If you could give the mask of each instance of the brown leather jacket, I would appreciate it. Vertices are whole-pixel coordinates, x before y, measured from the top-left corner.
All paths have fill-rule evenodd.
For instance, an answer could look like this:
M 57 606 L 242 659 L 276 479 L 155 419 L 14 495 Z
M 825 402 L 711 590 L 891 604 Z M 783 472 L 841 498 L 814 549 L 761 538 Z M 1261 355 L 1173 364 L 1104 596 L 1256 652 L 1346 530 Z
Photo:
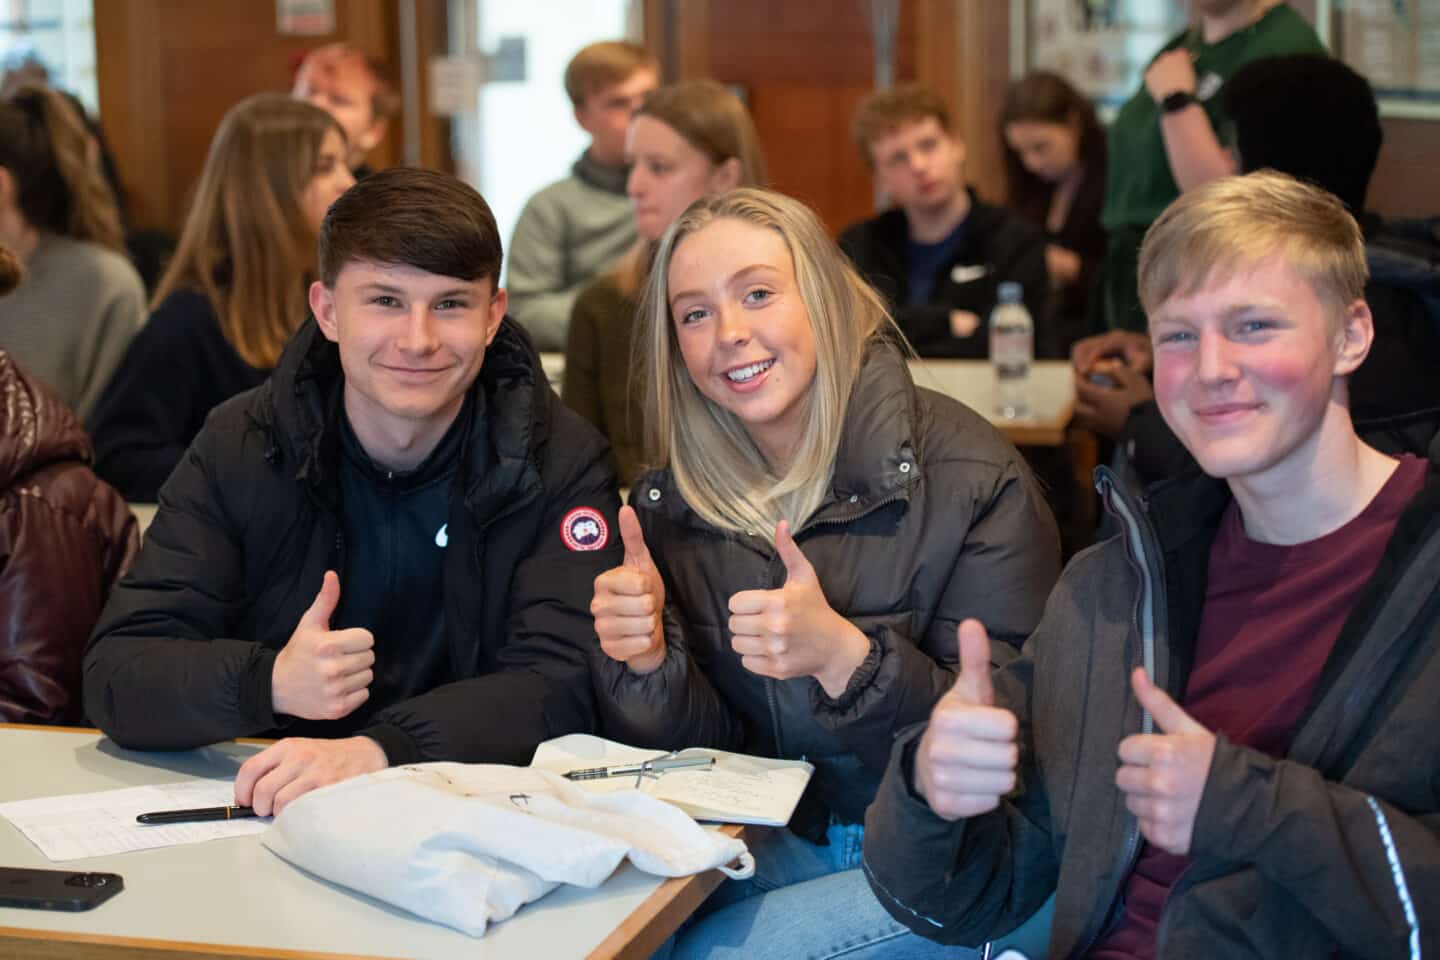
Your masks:
M 0 722 L 76 723 L 82 719 L 80 663 L 86 640 L 115 581 L 128 566 L 138 547 L 137 524 L 123 498 L 91 472 L 91 444 L 75 417 L 47 387 L 22 372 L 6 352 L 0 349 Z

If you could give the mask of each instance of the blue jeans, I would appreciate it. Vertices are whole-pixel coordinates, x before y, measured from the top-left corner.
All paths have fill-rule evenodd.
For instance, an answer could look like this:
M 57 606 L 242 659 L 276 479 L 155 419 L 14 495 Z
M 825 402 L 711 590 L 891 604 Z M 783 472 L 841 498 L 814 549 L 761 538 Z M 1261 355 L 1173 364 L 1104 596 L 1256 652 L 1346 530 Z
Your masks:
M 830 960 L 878 960 L 882 958 L 974 960 L 980 951 L 941 945 L 919 937 L 891 917 L 873 895 L 861 869 L 863 825 L 834 823 L 827 831 L 829 846 L 817 846 L 783 828 L 761 832 L 750 845 L 756 861 L 756 874 L 748 880 L 726 880 L 671 943 L 670 960 L 700 958 L 762 960 Z

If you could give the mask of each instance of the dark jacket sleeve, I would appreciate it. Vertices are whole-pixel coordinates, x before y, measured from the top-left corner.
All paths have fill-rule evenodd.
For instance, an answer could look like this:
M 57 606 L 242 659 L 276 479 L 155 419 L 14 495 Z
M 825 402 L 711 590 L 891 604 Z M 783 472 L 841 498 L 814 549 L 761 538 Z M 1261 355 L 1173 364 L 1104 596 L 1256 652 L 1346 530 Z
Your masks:
M 878 773 L 884 770 L 895 733 L 927 718 L 932 706 L 954 682 L 958 623 L 970 617 L 981 620 L 991 635 L 994 660 L 1002 664 L 1014 658 L 1027 636 L 1038 625 L 1048 595 L 1058 576 L 1060 552 L 1054 520 L 1031 474 L 1018 459 L 993 469 L 994 480 L 973 493 L 977 501 L 968 505 L 971 522 L 924 637 L 900 636 L 887 628 L 871 632 L 871 652 L 839 699 L 831 699 L 817 683 L 812 691 L 817 719 L 842 737 L 850 748 Z M 955 463 L 926 469 L 936 486 L 953 486 Z M 979 473 L 983 465 L 965 463 L 960 469 L 967 474 Z M 948 494 L 949 489 L 928 491 L 937 501 Z
M 710 681 L 701 651 L 690 642 L 688 626 L 679 607 L 668 600 L 663 615 L 667 656 L 660 667 L 650 674 L 636 674 L 624 664 L 603 656 L 597 663 L 596 683 L 603 731 L 607 737 L 634 745 L 666 750 L 700 746 L 722 749 L 739 749 L 744 737 L 740 718 Z M 637 510 L 647 544 L 663 577 L 665 571 L 664 540 L 648 510 Z
M 1440 954 L 1440 929 L 1433 921 L 1433 907 L 1440 902 L 1440 812 L 1403 811 L 1387 802 L 1326 779 L 1313 768 L 1288 760 L 1279 760 L 1231 742 L 1221 734 L 1218 740 L 1193 830 L 1191 855 L 1248 863 L 1302 904 L 1349 956 L 1371 958 Z
M 371 728 L 360 731 L 381 743 L 391 764 L 444 759 L 463 762 L 527 763 L 540 742 L 566 733 L 595 731 L 597 724 L 591 675 L 592 663 L 601 657 L 589 608 L 595 577 L 624 559 L 617 522 L 619 500 L 608 447 L 592 429 L 566 410 L 549 442 L 554 475 L 548 476 L 535 508 L 542 511 L 535 538 L 518 557 L 492 557 L 492 562 L 513 564 L 506 637 L 495 672 L 445 685 L 382 710 Z M 601 511 L 609 528 L 605 548 L 576 552 L 565 545 L 560 533 L 565 514 L 582 505 Z
M 601 292 L 597 284 L 592 284 L 576 299 L 569 323 L 565 348 L 565 369 L 562 387 L 564 403 L 608 437 L 610 432 L 605 422 L 598 367 L 600 319 L 597 315 L 597 308 L 603 309 Z
M 88 468 L 78 463 L 61 463 L 23 480 L 32 493 L 0 496 L 0 644 L 0 723 L 73 723 L 81 720 L 81 659 L 88 636 L 113 585 L 133 557 L 138 545 L 137 525 L 126 504 L 112 489 L 98 482 Z
M 914 753 L 924 732 L 923 724 L 908 731 L 897 740 L 878 794 L 866 815 L 863 869 L 880 903 L 899 922 L 924 937 L 944 943 L 977 946 L 1017 928 L 1039 908 L 1055 889 L 1059 864 L 1053 847 L 1047 796 L 1030 745 L 1029 700 L 1033 663 L 1023 656 L 996 673 L 997 705 L 1011 709 L 1019 721 L 1021 751 L 1016 790 L 996 810 L 976 817 L 949 822 L 936 815 L 914 789 Z
M 247 485 L 223 481 L 228 472 L 217 453 L 236 426 L 217 426 L 213 417 L 160 492 L 158 509 L 133 568 L 114 589 L 86 650 L 84 660 L 84 702 L 88 718 L 121 746 L 137 749 L 185 749 L 269 730 L 277 726 L 270 699 L 270 679 L 276 651 L 234 636 L 246 601 L 237 512 L 244 508 L 226 498 Z

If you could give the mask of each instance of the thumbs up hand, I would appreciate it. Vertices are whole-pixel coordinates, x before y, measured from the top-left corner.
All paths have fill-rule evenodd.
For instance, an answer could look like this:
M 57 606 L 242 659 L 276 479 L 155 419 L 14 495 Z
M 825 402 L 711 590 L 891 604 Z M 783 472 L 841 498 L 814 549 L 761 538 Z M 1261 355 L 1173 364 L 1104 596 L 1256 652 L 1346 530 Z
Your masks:
M 1116 775 L 1116 784 L 1125 795 L 1127 808 L 1137 817 L 1142 835 L 1152 844 L 1172 854 L 1187 855 L 1191 846 L 1194 824 L 1215 749 L 1216 736 L 1188 715 L 1167 693 L 1152 682 L 1141 667 L 1132 672 L 1132 687 L 1139 702 L 1152 716 L 1161 734 L 1135 734 L 1122 740 L 1117 750 L 1121 763 Z
M 742 658 L 742 666 L 754 673 L 779 679 L 814 676 L 828 695 L 837 699 L 844 691 L 852 675 L 870 651 L 870 640 L 853 624 L 835 611 L 827 602 L 814 569 L 791 536 L 787 522 L 781 521 L 776 527 L 775 546 L 786 570 L 786 584 L 779 589 L 742 591 L 731 596 L 729 603 L 732 647 Z
M 948 820 L 975 816 L 997 808 L 1002 797 L 1014 789 L 1016 781 L 1018 720 L 1011 711 L 995 707 L 990 664 L 990 641 L 982 624 L 971 618 L 959 624 L 960 673 L 951 689 L 936 703 L 915 755 L 915 788 L 937 815 Z
M 619 514 L 619 524 L 624 550 L 623 564 L 596 577 L 590 608 L 602 650 L 613 659 L 626 663 L 632 671 L 643 674 L 652 672 L 660 667 L 665 657 L 665 644 L 662 619 L 665 597 L 664 583 L 645 543 L 636 513 L 630 506 L 623 506 Z
M 321 588 L 309 609 L 304 613 L 288 641 L 276 656 L 271 677 L 273 712 L 308 719 L 337 719 L 348 715 L 369 698 L 368 688 L 373 679 L 374 639 L 371 631 L 361 628 L 330 630 L 330 619 L 339 603 L 341 586 L 335 571 L 325 571 Z

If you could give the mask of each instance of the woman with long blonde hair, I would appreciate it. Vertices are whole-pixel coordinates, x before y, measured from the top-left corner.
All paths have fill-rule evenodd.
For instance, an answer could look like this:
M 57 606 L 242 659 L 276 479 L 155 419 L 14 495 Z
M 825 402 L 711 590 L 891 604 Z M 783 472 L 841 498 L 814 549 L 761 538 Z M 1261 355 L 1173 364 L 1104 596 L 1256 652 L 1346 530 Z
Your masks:
M 697 198 L 741 186 L 765 186 L 764 162 L 757 134 L 747 109 L 733 93 L 714 81 L 702 80 L 674 84 L 652 91 L 631 121 L 626 140 L 627 158 L 631 165 L 627 188 L 635 213 L 638 241 L 615 269 L 594 281 L 576 300 L 567 337 L 565 372 L 562 391 L 566 404 L 592 422 L 612 442 L 622 486 L 632 483 L 643 465 L 640 390 L 632 357 L 639 293 L 661 234 Z
M 619 518 L 626 562 L 597 578 L 591 613 L 605 658 L 598 665 L 599 710 L 608 737 L 657 749 L 708 746 L 809 761 L 816 767 L 811 790 L 786 830 L 760 838 L 755 880 L 730 882 L 675 944 L 675 957 L 932 956 L 941 948 L 916 938 L 884 912 L 866 884 L 858 862 L 864 810 L 875 794 L 895 732 L 923 719 L 956 677 L 959 622 L 979 618 L 997 639 L 995 657 L 1009 660 L 1037 621 L 1060 564 L 1054 522 L 1016 449 L 978 414 L 911 381 L 905 351 L 882 300 L 857 274 L 808 207 L 774 192 L 743 189 L 698 200 L 663 234 L 649 275 L 639 319 L 649 454 L 658 468 L 641 476 Z
M 98 146 L 75 107 L 53 88 L 25 84 L 0 99 L 0 243 L 12 249 L 25 265 L 25 278 L 14 291 L 0 298 L 0 344 L 28 373 L 44 382 L 82 419 L 90 413 L 129 343 L 144 321 L 144 289 L 124 250 L 121 226 L 113 193 L 101 174 Z
M 96 443 L 98 473 L 132 500 L 151 502 L 214 406 L 236 394 L 259 384 L 276 364 L 285 343 L 306 317 L 306 290 L 315 270 L 317 230 L 330 204 L 354 182 L 344 161 L 346 145 L 340 127 L 324 110 L 279 94 L 260 94 L 230 109 L 215 135 L 176 252 L 156 291 L 151 321 L 132 344 L 89 424 Z

